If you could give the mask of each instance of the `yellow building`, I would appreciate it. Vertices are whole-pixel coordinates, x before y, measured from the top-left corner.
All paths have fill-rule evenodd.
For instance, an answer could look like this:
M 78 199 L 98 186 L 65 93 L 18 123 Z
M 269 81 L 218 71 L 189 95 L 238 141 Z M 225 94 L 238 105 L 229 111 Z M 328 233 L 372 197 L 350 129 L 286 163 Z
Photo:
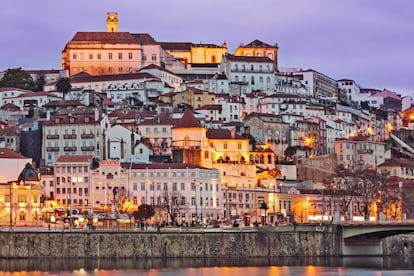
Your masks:
M 181 92 L 177 93 L 174 94 L 172 98 L 173 100 L 173 105 L 175 106 L 179 104 L 186 103 L 184 104 L 190 105 L 194 108 L 196 108 L 209 104 L 214 104 L 215 102 L 215 94 L 212 92 L 206 91 L 191 87 L 188 87 L 187 89 Z
M 259 151 L 251 152 L 249 148 L 249 139 L 247 138 L 238 136 L 234 131 L 223 129 L 207 129 L 201 126 L 200 122 L 195 117 L 191 110 L 187 109 L 184 113 L 183 117 L 178 121 L 172 130 L 172 140 L 173 162 L 198 165 L 207 168 L 212 168 L 220 170 L 220 179 L 223 192 L 223 196 L 226 200 L 225 207 L 225 217 L 229 219 L 243 216 L 247 214 L 258 216 L 257 210 L 259 201 L 265 198 L 259 194 L 267 194 L 267 189 L 258 188 L 258 176 L 256 173 L 258 167 L 272 169 L 274 168 L 274 153 L 271 151 Z
M 11 181 L 8 183 L 4 183 L 0 184 L 0 225 L 13 227 L 16 226 L 41 225 L 44 220 L 42 212 L 44 207 L 43 200 L 43 187 L 40 183 L 40 175 L 28 162 L 16 181 Z
M 216 64 L 221 63 L 222 57 L 224 55 L 227 53 L 227 45 L 225 41 L 221 46 L 213 44 L 195 44 L 188 42 L 161 42 L 161 47 L 169 54 L 183 63 L 185 67 L 189 64 Z
M 275 71 L 278 71 L 278 46 L 277 44 L 273 45 L 268 44 L 256 39 L 250 43 L 245 45 L 241 45 L 235 50 L 233 55 L 236 56 L 254 56 L 267 57 L 273 60 L 274 68 Z

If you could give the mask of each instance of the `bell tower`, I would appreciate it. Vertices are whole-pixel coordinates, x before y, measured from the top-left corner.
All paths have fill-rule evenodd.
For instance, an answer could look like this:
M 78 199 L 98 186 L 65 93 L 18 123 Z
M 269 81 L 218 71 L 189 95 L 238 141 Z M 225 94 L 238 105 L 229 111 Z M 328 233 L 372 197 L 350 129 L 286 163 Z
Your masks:
M 107 32 L 118 32 L 118 13 L 112 12 L 108 13 L 107 14 L 106 18 Z

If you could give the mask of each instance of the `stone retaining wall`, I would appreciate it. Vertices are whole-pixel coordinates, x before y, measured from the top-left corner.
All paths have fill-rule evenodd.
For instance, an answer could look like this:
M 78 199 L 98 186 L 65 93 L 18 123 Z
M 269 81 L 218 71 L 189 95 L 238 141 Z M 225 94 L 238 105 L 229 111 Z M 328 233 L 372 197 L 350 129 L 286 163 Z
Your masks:
M 150 232 L 131 231 L 57 232 L 0 232 L 0 258 L 64 257 L 143 257 L 156 258 L 165 257 L 169 258 L 184 257 L 202 257 L 227 258 L 293 256 L 340 256 L 340 244 L 336 230 L 331 228 L 300 231 L 295 229 L 284 231 L 278 231 L 274 229 L 256 229 L 248 231 L 235 230 L 231 231 L 224 231 L 219 229 L 215 231 L 172 231 Z

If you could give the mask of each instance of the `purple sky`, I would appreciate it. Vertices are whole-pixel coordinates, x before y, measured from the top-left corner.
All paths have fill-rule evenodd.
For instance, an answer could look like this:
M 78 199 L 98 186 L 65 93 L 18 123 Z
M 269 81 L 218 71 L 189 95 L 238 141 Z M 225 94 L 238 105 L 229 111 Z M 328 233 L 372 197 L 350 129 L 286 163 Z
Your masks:
M 336 79 L 346 78 L 353 79 L 363 87 L 381 89 L 385 88 L 393 90 L 404 95 L 414 94 L 414 79 L 411 68 L 414 63 L 414 0 L 391 1 L 387 0 L 238 0 L 210 0 L 206 1 L 186 0 L 74 0 L 67 1 L 55 0 L 14 0 L 2 2 L 0 9 L 0 25 L 2 29 L 0 36 L 0 70 L 17 67 L 28 69 L 56 69 L 61 67 L 60 53 L 66 42 L 70 40 L 77 31 L 106 31 L 105 22 L 106 12 L 114 11 L 119 13 L 119 31 L 138 33 L 149 33 L 158 41 L 179 41 L 220 44 L 226 40 L 231 54 L 240 43 L 247 44 L 256 38 L 270 44 L 279 43 L 279 67 L 311 68 Z

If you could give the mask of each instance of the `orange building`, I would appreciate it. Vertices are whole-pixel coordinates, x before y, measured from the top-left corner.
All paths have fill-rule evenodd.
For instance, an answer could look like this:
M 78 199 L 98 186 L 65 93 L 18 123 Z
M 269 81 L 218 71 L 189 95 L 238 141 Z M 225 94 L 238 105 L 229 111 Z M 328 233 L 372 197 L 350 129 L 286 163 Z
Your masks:
M 277 44 L 273 45 L 268 44 L 256 39 L 250 43 L 245 45 L 240 45 L 234 52 L 234 56 L 252 56 L 267 57 L 273 60 L 274 68 L 275 71 L 278 71 L 278 46 Z

